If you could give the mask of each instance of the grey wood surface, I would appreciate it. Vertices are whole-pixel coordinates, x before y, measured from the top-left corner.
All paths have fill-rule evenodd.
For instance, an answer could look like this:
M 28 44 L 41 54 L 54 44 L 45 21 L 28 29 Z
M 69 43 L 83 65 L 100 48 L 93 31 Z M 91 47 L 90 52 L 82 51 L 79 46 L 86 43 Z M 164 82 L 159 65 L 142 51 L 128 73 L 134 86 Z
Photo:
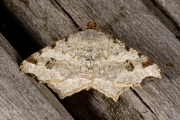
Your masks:
M 160 5 L 155 1 L 157 0 L 142 0 L 142 1 L 147 8 L 148 8 L 151 13 L 153 13 L 156 17 L 157 18 L 158 18 L 160 22 L 166 26 L 174 35 L 178 37 L 179 35 L 180 37 L 180 31 L 178 26 L 173 19 L 172 17 L 171 19 L 171 17 L 167 15 L 166 11 L 165 11 L 162 9 L 160 9 Z M 160 2 L 158 3 L 162 4 L 165 2 Z M 179 10 L 178 9 L 177 6 L 175 9 Z M 172 6 L 173 8 L 175 7 L 173 6 Z M 168 4 L 167 1 L 166 3 Z M 166 1 L 168 0 L 164 0 Z M 164 8 L 166 8 L 165 6 Z M 177 1 L 178 3 L 178 0 Z
M 19 65 L 18 63 L 22 61 L 22 60 L 18 54 L 5 39 L 0 33 L 0 52 L 1 50 L 0 59 L 0 69 L 1 67 L 0 76 L 0 114 L 0 119 L 3 120 L 43 120 L 47 119 L 52 120 L 74 120 L 71 116 L 58 101 L 50 91 L 43 85 L 36 82 L 30 77 L 19 72 Z
M 180 1 L 178 0 L 154 0 L 154 1 L 157 5 L 166 15 L 172 19 L 173 19 L 173 20 L 177 25 L 177 26 L 180 30 Z
M 78 28 L 85 29 L 88 22 L 94 20 L 101 29 L 111 34 L 116 38 L 120 39 L 128 45 L 136 49 L 147 56 L 160 66 L 163 78 L 161 80 L 154 78 L 146 78 L 142 84 L 142 88 L 135 87 L 121 95 L 117 103 L 94 90 L 80 92 L 64 99 L 65 100 L 60 101 L 75 119 L 84 119 L 88 120 L 93 119 L 133 119 L 138 120 L 143 119 L 152 120 L 150 119 L 169 120 L 167 119 L 176 120 L 180 119 L 180 94 L 179 90 L 180 78 L 180 44 L 178 39 L 176 39 L 175 34 L 171 31 L 179 32 L 171 21 L 178 23 L 176 19 L 166 20 L 171 24 L 172 28 L 163 23 L 157 16 L 154 11 L 155 7 L 149 8 L 151 1 L 139 0 L 116 0 L 112 1 L 106 0 L 103 1 L 99 0 L 79 0 L 75 1 L 67 0 L 66 1 L 60 0 L 37 0 L 39 1 L 31 0 L 32 1 L 24 0 L 3 0 L 3 4 L 15 17 L 33 37 L 36 42 L 42 46 L 49 45 L 54 42 L 54 41 L 66 36 L 75 31 L 78 31 Z M 163 14 L 159 9 L 159 14 Z M 167 19 L 164 14 L 164 19 Z

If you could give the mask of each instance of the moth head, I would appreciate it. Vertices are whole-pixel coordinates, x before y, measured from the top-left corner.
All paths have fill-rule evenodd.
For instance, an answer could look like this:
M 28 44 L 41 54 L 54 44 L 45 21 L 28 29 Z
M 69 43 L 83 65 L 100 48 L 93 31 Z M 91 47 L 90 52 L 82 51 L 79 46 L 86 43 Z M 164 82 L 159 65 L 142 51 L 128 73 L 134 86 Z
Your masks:
M 87 24 L 87 29 L 96 29 L 96 24 L 93 20 Z

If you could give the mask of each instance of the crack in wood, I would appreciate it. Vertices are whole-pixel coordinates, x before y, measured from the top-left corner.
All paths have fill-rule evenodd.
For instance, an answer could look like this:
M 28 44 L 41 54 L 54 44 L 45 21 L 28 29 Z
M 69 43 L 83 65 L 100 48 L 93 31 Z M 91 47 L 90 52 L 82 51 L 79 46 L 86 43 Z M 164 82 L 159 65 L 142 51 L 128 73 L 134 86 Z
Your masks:
M 51 0 L 51 3 L 56 7 L 58 11 L 60 11 L 56 5 L 57 4 L 68 17 L 73 23 L 75 26 L 76 27 L 81 31 L 83 30 L 79 27 L 79 26 L 75 21 L 74 19 L 65 9 L 57 0 Z
M 150 111 L 157 119 L 158 120 L 159 120 L 157 117 L 157 116 L 153 110 L 151 108 L 143 99 L 133 88 L 130 88 L 135 95 L 135 97 L 136 95 L 139 99 Z
M 168 79 L 171 83 L 174 83 L 169 76 L 168 74 L 167 76 L 167 74 L 163 72 L 164 74 Z
M 89 92 L 92 98 L 95 98 L 93 99 L 101 105 L 100 101 L 91 93 L 93 92 Z M 107 111 L 106 111 L 110 117 L 114 120 L 115 120 L 115 119 L 112 114 Z
M 168 13 L 164 11 L 162 7 L 161 9 L 161 5 L 160 7 L 157 2 L 155 0 L 151 0 L 155 7 L 157 7 L 170 21 L 171 19 L 171 21 L 177 30 L 180 30 L 179 25 L 178 27 L 178 23 L 175 22 L 172 17 L 167 14 Z

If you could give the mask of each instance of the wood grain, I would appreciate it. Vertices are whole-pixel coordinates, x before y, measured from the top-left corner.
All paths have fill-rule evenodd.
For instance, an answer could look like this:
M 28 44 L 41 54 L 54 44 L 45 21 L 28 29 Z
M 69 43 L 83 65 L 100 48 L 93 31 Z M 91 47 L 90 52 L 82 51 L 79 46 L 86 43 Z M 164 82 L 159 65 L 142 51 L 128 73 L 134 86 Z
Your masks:
M 160 66 L 163 78 L 160 80 L 153 78 L 148 78 L 143 81 L 142 88 L 133 88 L 122 95 L 117 103 L 94 90 L 90 90 L 89 92 L 83 91 L 61 101 L 68 111 L 77 119 L 121 119 L 149 119 L 147 120 L 156 119 L 162 120 L 167 119 L 176 120 L 180 118 L 180 102 L 179 104 L 180 96 L 179 88 L 180 80 L 179 82 L 180 70 L 180 45 L 174 34 L 160 21 L 154 13 L 150 11 L 147 4 L 140 0 L 116 0 L 112 1 L 104 0 L 88 0 L 74 1 L 68 0 L 64 1 L 60 0 L 41 0 L 37 1 L 33 0 L 26 2 L 14 0 L 4 0 L 3 4 L 15 17 L 15 18 L 21 22 L 27 31 L 34 36 L 38 36 L 36 40 L 40 44 L 42 43 L 48 45 L 52 43 L 56 39 L 66 36 L 74 31 L 79 27 L 85 30 L 87 22 L 94 20 L 102 31 L 108 32 L 128 45 L 136 49 L 147 56 Z
M 21 26 L 23 26 L 28 33 L 32 36 L 37 43 L 38 44 L 43 47 L 47 45 L 51 44 L 58 39 L 72 32 L 72 30 L 75 30 L 75 26 L 74 24 L 63 11 L 59 5 L 57 9 L 52 3 L 52 1 L 47 1 L 49 0 L 43 1 L 38 1 L 22 0 L 18 0 L 8 1 L 4 0 L 0 3 L 4 5 L 3 6 L 7 7 L 7 10 L 14 13 L 14 16 L 16 20 L 20 22 Z M 63 25 L 64 27 L 61 26 Z
M 180 1 L 178 0 L 154 0 L 154 1 L 159 8 L 168 16 L 176 23 L 178 28 L 180 29 L 180 7 L 179 9 L 180 5 Z
M 36 82 L 30 77 L 19 72 L 19 66 L 17 63 L 22 60 L 18 54 L 5 39 L 0 33 L 0 52 L 1 50 L 0 59 L 0 66 L 1 70 L 0 75 L 0 110 L 1 114 L 0 115 L 0 119 L 5 120 L 9 119 L 18 120 L 43 120 L 47 119 L 56 120 L 65 120 L 65 119 L 69 120 L 73 120 L 73 119 L 60 103 L 57 100 L 51 92 L 43 85 Z
M 175 24 L 174 20 L 166 14 L 166 12 L 161 9 L 160 8 L 158 4 L 155 0 L 142 0 L 142 1 L 146 7 L 150 10 L 148 11 L 155 15 L 155 17 L 159 19 L 159 21 L 167 27 L 176 37 L 180 36 L 180 32 L 178 28 L 177 24 Z

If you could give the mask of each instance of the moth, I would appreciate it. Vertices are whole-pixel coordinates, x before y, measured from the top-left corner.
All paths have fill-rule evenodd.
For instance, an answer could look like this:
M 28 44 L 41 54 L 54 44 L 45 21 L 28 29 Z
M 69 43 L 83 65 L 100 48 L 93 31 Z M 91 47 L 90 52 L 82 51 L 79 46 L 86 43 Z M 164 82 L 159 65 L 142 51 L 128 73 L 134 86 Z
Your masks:
M 90 22 L 88 25 L 86 30 L 82 31 L 72 34 L 67 37 L 63 38 L 52 45 L 48 46 L 33 54 L 23 61 L 20 68 L 23 73 L 27 73 L 34 74 L 38 79 L 40 83 L 46 83 L 53 90 L 58 93 L 59 97 L 62 99 L 73 94 L 78 92 L 84 89 L 88 90 L 91 88 L 95 89 L 116 101 L 123 92 L 134 86 L 139 86 L 143 79 L 150 76 L 158 78 L 161 78 L 160 70 L 158 66 L 154 63 L 147 57 L 141 54 L 132 48 L 128 48 L 124 43 L 117 39 L 115 39 L 110 35 L 106 33 L 102 32 L 96 28 L 96 24 L 94 22 Z

